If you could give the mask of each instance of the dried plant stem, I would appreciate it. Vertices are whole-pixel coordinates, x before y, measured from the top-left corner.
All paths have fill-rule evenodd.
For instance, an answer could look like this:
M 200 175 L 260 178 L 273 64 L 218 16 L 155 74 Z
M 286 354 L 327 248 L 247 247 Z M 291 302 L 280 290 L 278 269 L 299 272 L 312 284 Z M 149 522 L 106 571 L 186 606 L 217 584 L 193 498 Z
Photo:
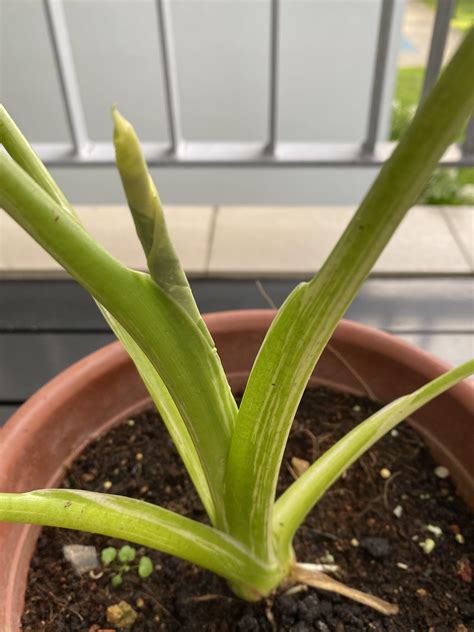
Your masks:
M 354 601 L 358 602 L 386 615 L 396 615 L 399 611 L 398 606 L 377 597 L 352 588 L 340 582 L 317 570 L 316 565 L 310 564 L 295 564 L 289 577 L 289 582 L 296 584 L 304 584 L 315 588 L 324 590 L 342 595 Z

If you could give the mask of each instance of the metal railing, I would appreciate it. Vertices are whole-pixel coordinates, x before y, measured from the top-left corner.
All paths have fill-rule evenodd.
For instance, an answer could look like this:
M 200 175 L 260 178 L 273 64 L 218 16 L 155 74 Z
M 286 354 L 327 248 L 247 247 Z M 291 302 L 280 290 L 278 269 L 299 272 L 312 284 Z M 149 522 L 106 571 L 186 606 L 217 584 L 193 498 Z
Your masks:
M 280 40 L 280 0 L 270 0 L 270 46 L 268 122 L 268 137 L 265 143 L 233 142 L 186 142 L 181 133 L 178 87 L 169 0 L 156 0 L 157 25 L 161 49 L 161 58 L 169 143 L 144 143 L 144 153 L 151 166 L 163 166 L 308 167 L 371 167 L 381 165 L 391 154 L 395 143 L 377 141 L 387 66 L 388 52 L 395 0 L 382 0 L 367 128 L 363 143 L 322 143 L 280 142 L 278 138 L 278 91 Z M 62 1 L 43 0 L 43 4 L 71 139 L 70 143 L 38 143 L 34 147 L 44 162 L 51 166 L 111 165 L 115 162 L 112 143 L 96 143 L 89 138 Z M 424 98 L 439 74 L 449 30 L 449 25 L 457 0 L 437 0 L 437 7 L 421 98 Z M 446 151 L 440 164 L 444 166 L 474 166 L 474 116 L 468 124 L 463 145 L 452 145 Z

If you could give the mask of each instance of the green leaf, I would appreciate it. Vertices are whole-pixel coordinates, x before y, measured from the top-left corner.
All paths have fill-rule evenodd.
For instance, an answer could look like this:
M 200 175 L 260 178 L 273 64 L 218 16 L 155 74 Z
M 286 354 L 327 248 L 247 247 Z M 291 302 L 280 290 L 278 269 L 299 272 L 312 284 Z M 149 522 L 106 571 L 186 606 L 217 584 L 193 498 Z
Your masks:
M 148 577 L 152 574 L 153 570 L 153 564 L 150 558 L 146 556 L 142 556 L 140 560 L 138 568 L 138 573 L 140 577 L 144 579 Z
M 131 336 L 101 304 L 97 302 L 99 308 L 117 337 L 122 343 L 134 362 L 151 395 L 156 406 L 159 411 L 200 497 L 212 523 L 217 524 L 216 511 L 209 488 L 203 466 L 185 424 L 164 383 L 148 358 Z M 70 212 L 73 217 L 79 221 L 74 209 L 70 204 L 3 106 L 0 106 L 0 139 L 7 151 L 17 163 L 21 166 L 50 197 Z
M 245 584 L 254 590 L 256 596 L 266 594 L 277 585 L 282 578 L 281 569 L 276 565 L 268 565 L 258 559 L 240 543 L 221 531 L 144 501 L 119 496 L 74 490 L 56 490 L 52 489 L 25 493 L 0 493 L 0 522 L 14 522 L 66 528 L 100 534 L 120 539 L 177 556 L 209 570 L 232 582 Z
M 111 583 L 114 588 L 117 588 L 121 586 L 123 581 L 121 575 L 119 574 L 115 574 L 111 579 Z
M 237 409 L 215 348 L 210 348 L 208 339 L 194 323 L 186 312 L 146 275 L 127 269 L 96 243 L 69 213 L 55 202 L 7 155 L 0 154 L 0 205 L 42 245 L 102 305 L 127 332 L 145 354 L 164 383 L 187 428 L 200 459 L 212 494 L 217 513 L 222 505 L 222 489 L 226 456 L 229 449 L 231 430 Z M 225 521 L 222 509 L 219 514 L 221 526 Z
M 51 176 L 46 168 L 16 125 L 8 113 L 4 106 L 0 104 L 0 144 L 2 144 L 8 153 L 23 170 L 30 175 L 41 188 L 54 200 L 76 217 L 75 212 L 68 201 L 64 194 Z
M 162 379 L 144 353 L 127 332 L 105 309 L 101 308 L 104 317 L 117 337 L 122 343 L 133 361 L 153 400 L 160 414 L 178 452 L 195 487 L 213 525 L 217 524 L 216 508 L 206 479 L 204 467 L 201 462 L 192 439 L 182 418 Z
M 309 512 L 331 485 L 342 475 L 344 471 L 381 438 L 398 424 L 427 403 L 460 381 L 470 376 L 474 371 L 474 359 L 473 359 L 435 379 L 412 393 L 402 397 L 387 405 L 360 424 L 336 443 L 328 450 L 285 491 L 276 503 L 273 520 L 274 533 L 279 549 L 279 555 L 285 558 L 291 554 L 291 543 L 295 533 Z
M 108 565 L 112 563 L 116 558 L 117 556 L 117 551 L 115 547 L 105 547 L 101 552 L 101 560 L 103 564 Z
M 119 550 L 118 555 L 118 559 L 122 562 L 126 563 L 127 562 L 133 562 L 136 556 L 136 550 L 132 547 L 129 545 L 123 545 Z
M 474 28 L 466 37 L 429 96 L 420 107 L 411 125 L 390 158 L 385 164 L 354 217 L 322 268 L 308 284 L 298 287 L 284 304 L 266 336 L 251 373 L 239 411 L 232 439 L 226 471 L 226 507 L 229 518 L 229 531 L 263 559 L 272 560 L 274 554 L 272 534 L 272 514 L 277 480 L 285 445 L 297 407 L 312 372 L 331 335 L 382 251 L 410 207 L 414 204 L 444 151 L 453 140 L 474 108 L 474 82 L 466 80 L 474 66 Z

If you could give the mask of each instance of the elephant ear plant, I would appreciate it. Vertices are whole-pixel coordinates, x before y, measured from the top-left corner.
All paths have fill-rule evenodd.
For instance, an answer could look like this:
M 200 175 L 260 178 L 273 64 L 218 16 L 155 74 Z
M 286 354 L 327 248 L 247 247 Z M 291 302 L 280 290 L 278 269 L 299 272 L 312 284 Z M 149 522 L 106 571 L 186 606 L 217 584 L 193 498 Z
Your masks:
M 147 259 L 148 274 L 128 269 L 97 244 L 81 225 L 74 210 L 6 112 L 0 111 L 0 139 L 6 152 L 0 152 L 0 205 L 93 296 L 111 327 L 130 354 L 159 411 L 208 514 L 208 526 L 146 502 L 109 494 L 53 489 L 17 494 L 0 492 L 0 521 L 23 522 L 82 530 L 118 538 L 175 555 L 210 570 L 228 580 L 233 592 L 247 600 L 259 600 L 283 584 L 302 583 L 338 592 L 391 615 L 398 607 L 350 588 L 322 573 L 318 567 L 296 561 L 291 542 L 309 511 L 341 474 L 382 436 L 417 409 L 473 372 L 474 359 L 380 409 L 330 448 L 276 500 L 277 480 L 293 418 L 311 373 L 336 326 L 407 210 L 413 205 L 447 146 L 453 141 L 474 108 L 474 82 L 468 80 L 474 66 L 474 30 L 470 31 L 378 177 L 321 270 L 310 281 L 295 288 L 279 311 L 266 336 L 250 374 L 240 407 L 235 403 L 211 336 L 198 310 L 186 278 L 167 233 L 160 199 L 147 169 L 136 134 L 130 124 L 114 109 L 116 160 L 130 209 Z

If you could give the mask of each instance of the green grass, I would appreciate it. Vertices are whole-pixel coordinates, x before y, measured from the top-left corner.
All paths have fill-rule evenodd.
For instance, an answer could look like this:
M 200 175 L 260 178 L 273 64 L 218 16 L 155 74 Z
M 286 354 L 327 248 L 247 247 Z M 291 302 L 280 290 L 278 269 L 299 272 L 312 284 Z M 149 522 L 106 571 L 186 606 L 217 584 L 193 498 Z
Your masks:
M 424 67 L 404 67 L 398 69 L 395 93 L 395 100 L 399 102 L 403 107 L 408 107 L 415 106 L 418 102 L 421 92 L 424 74 Z
M 474 4 L 473 0 L 457 0 L 457 2 L 453 17 L 451 21 L 451 26 L 463 32 L 467 32 L 474 24 Z M 425 4 L 434 10 L 436 9 L 436 0 L 424 0 Z
M 390 138 L 397 141 L 406 129 L 412 117 L 419 100 L 423 83 L 424 67 L 406 67 L 399 68 L 396 83 Z M 435 171 L 425 191 L 420 199 L 420 203 L 431 204 L 448 204 L 457 205 L 473 203 L 462 195 L 461 190 L 464 185 L 474 185 L 474 168 L 460 168 L 458 169 L 439 169 Z M 464 135 L 463 131 L 457 139 L 461 142 Z M 474 7 L 474 0 L 470 0 L 470 4 Z M 463 0 L 459 0 L 462 5 Z

